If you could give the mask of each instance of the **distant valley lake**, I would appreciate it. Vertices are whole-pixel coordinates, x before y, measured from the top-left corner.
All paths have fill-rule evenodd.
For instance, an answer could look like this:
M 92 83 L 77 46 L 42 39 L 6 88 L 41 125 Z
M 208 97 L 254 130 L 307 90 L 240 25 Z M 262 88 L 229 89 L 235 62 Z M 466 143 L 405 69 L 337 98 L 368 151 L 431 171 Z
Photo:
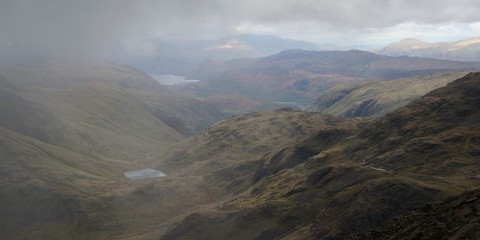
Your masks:
M 173 75 L 165 75 L 159 74 L 161 75 L 153 74 L 149 74 L 150 76 L 160 83 L 164 85 L 170 86 L 175 85 L 181 85 L 189 83 L 197 82 L 200 80 L 189 79 L 185 77 L 181 76 Z

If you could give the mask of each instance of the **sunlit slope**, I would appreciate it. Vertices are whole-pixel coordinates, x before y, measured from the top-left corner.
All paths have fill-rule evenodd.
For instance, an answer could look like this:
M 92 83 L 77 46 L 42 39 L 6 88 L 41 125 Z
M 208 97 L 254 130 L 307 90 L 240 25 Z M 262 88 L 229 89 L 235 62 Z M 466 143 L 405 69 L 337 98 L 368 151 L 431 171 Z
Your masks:
M 431 43 L 415 39 L 406 39 L 396 42 L 390 44 L 378 52 L 379 54 L 391 56 L 410 56 L 443 59 L 462 61 L 480 61 L 480 37 L 474 37 L 453 42 L 435 42 Z
M 448 83 L 457 79 L 467 74 L 469 72 L 456 72 L 452 73 L 440 74 L 422 77 L 405 78 L 386 81 L 379 81 L 358 85 L 349 85 L 333 88 L 322 94 L 319 98 L 307 111 L 321 112 L 335 116 L 354 117 L 378 117 L 405 105 L 414 100 L 419 98 L 430 91 L 444 86 Z

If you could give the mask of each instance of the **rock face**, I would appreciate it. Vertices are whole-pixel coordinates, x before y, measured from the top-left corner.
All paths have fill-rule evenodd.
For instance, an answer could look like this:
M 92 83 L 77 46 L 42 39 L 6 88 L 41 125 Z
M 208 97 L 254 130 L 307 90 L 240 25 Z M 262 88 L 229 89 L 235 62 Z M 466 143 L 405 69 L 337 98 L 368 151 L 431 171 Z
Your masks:
M 350 239 L 355 240 L 381 240 L 394 239 L 398 240 L 417 239 L 421 240 L 464 239 L 480 239 L 480 190 L 471 191 L 450 199 L 440 204 L 433 204 L 420 208 L 416 209 L 409 214 L 396 217 L 390 221 L 373 231 L 355 235 Z

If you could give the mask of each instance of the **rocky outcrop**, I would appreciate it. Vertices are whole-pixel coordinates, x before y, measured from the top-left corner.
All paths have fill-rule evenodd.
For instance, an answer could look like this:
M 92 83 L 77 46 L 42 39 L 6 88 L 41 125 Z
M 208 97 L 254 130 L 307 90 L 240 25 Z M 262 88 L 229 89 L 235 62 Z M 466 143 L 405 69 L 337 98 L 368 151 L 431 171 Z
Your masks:
M 381 240 L 386 239 L 405 240 L 409 239 L 428 240 L 435 240 L 450 239 L 454 240 L 467 239 L 480 239 L 480 190 L 465 193 L 457 197 L 452 198 L 440 204 L 431 204 L 421 208 L 416 209 L 409 214 L 400 216 L 395 218 L 376 230 L 352 236 L 351 240 Z

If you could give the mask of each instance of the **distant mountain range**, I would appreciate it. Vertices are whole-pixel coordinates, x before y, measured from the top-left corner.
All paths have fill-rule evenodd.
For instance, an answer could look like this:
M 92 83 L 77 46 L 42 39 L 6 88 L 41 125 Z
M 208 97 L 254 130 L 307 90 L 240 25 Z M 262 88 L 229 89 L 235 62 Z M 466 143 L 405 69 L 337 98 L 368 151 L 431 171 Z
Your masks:
M 151 57 L 141 59 L 131 63 L 138 68 L 149 73 L 158 74 L 173 74 L 191 77 L 191 72 L 196 70 L 198 64 L 204 61 L 217 60 L 227 60 L 237 58 L 245 58 L 260 57 L 275 54 L 288 49 L 323 50 L 333 50 L 339 48 L 329 44 L 315 44 L 310 42 L 280 38 L 280 37 L 264 35 L 237 35 L 224 38 L 213 40 L 157 40 L 155 44 L 156 51 Z
M 152 55 L 125 62 L 151 74 L 172 74 L 194 78 L 200 64 L 206 61 L 222 61 L 240 58 L 257 58 L 277 54 L 282 51 L 295 49 L 302 50 L 330 51 L 337 50 L 347 50 L 347 48 L 327 43 L 323 44 L 297 40 L 287 39 L 275 36 L 245 34 L 247 35 L 238 35 L 212 40 L 176 40 L 158 39 L 154 41 L 153 45 L 154 51 Z M 435 42 L 431 43 L 409 38 L 390 44 L 382 49 L 372 51 L 378 54 L 397 57 L 404 56 L 461 61 L 480 61 L 480 36 L 453 42 Z
M 480 68 L 480 63 L 464 62 L 412 57 L 392 57 L 380 55 L 365 51 L 354 50 L 346 51 L 323 51 L 287 50 L 277 54 L 261 58 L 235 59 L 227 61 L 211 61 L 200 64 L 195 76 L 200 82 L 188 84 L 182 89 L 182 93 L 213 103 L 227 111 L 233 112 L 253 110 L 272 109 L 283 107 L 307 107 L 323 92 L 338 85 L 357 84 L 369 81 L 386 80 L 398 78 L 429 75 L 438 73 L 467 70 L 472 71 Z M 229 96 L 236 101 L 243 101 L 243 103 L 223 105 L 217 102 L 220 98 L 224 102 Z
M 390 44 L 378 52 L 380 54 L 390 56 L 405 56 L 429 58 L 462 61 L 480 61 L 480 36 L 453 42 L 438 42 L 430 43 L 415 39 L 406 39 Z

